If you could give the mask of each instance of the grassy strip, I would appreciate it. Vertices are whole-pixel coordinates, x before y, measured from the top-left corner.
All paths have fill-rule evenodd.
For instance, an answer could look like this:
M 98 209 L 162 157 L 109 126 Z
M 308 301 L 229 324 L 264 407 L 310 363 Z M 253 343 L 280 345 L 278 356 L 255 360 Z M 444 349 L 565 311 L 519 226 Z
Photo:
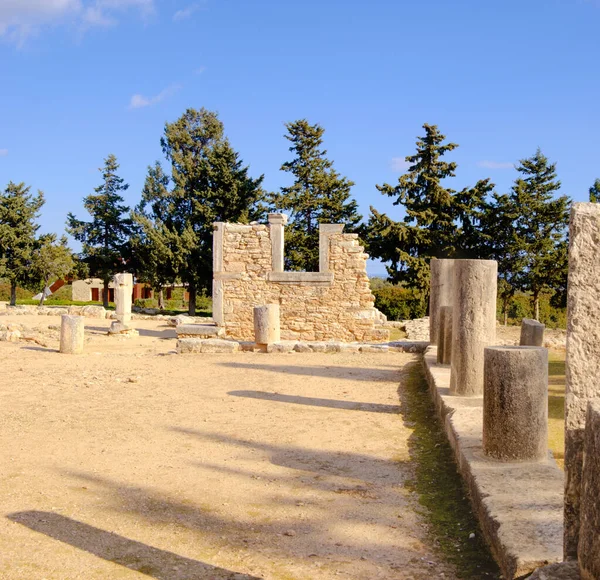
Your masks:
M 566 351 L 558 351 L 551 350 L 549 353 L 549 397 L 548 406 L 549 422 L 548 426 L 549 434 L 549 440 L 548 445 L 560 467 L 564 468 L 564 409 L 565 387 L 565 361 Z
M 416 464 L 415 478 L 407 483 L 407 487 L 418 494 L 422 515 L 428 526 L 428 531 L 434 543 L 446 560 L 456 567 L 457 577 L 470 580 L 500 578 L 500 572 L 489 551 L 471 507 L 466 490 L 457 469 L 453 453 L 436 413 L 420 363 L 415 363 L 410 369 L 408 378 L 400 392 L 402 411 L 406 424 L 414 429 L 409 441 L 409 451 Z

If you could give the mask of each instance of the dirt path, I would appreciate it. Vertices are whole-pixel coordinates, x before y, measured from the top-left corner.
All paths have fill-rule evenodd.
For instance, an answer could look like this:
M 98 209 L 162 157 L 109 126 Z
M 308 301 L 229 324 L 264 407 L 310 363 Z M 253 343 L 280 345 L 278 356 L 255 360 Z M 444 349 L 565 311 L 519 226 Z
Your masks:
M 57 333 L 47 328 L 60 320 L 48 317 L 0 317 L 0 323 L 15 322 L 47 332 L 49 349 L 33 344 L 0 343 L 0 498 L 0 579 L 39 580 L 153 578 L 167 579 L 226 578 L 305 579 L 454 578 L 454 573 L 431 548 L 423 522 L 416 513 L 417 498 L 403 486 L 414 470 L 408 451 L 408 439 L 412 432 L 399 415 L 398 388 L 415 356 L 404 354 L 297 354 L 173 355 L 175 331 L 153 322 L 135 322 L 142 334 L 137 340 L 103 336 L 110 321 L 88 320 L 86 355 L 63 356 L 55 352 Z

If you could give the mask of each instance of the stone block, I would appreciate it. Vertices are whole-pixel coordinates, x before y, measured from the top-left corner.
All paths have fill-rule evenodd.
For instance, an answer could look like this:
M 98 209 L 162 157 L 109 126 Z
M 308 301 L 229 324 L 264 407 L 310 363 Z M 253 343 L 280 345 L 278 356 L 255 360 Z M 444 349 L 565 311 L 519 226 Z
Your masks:
M 493 458 L 505 461 L 543 461 L 548 459 L 548 350 L 541 347 L 524 347 L 494 346 L 485 348 L 484 353 L 483 443 L 484 452 Z
M 541 347 L 544 343 L 544 333 L 545 325 L 533 319 L 522 319 L 521 325 L 520 344 L 522 346 L 534 346 Z
M 66 354 L 82 354 L 84 347 L 84 318 L 80 316 L 68 315 L 63 315 L 61 319 L 60 352 Z
M 213 325 L 193 324 L 181 324 L 176 327 L 177 337 L 204 338 L 217 338 L 223 336 L 225 332 L 224 328 Z
M 202 353 L 206 354 L 221 353 L 232 353 L 240 350 L 240 346 L 239 342 L 220 339 L 206 339 L 184 338 L 177 341 L 177 351 L 179 354 L 190 353 Z

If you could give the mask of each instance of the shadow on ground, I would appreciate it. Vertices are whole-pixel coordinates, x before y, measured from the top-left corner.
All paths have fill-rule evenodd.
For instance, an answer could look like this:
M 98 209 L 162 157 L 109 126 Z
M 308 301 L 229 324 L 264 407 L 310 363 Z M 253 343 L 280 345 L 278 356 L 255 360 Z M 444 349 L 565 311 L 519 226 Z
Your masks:
M 244 580 L 259 580 L 258 577 L 238 573 L 181 556 L 172 552 L 162 550 L 92 526 L 52 512 L 36 511 L 24 511 L 7 515 L 9 520 L 23 525 L 35 531 L 109 561 L 154 578 L 163 580 L 179 578 L 184 579 Z

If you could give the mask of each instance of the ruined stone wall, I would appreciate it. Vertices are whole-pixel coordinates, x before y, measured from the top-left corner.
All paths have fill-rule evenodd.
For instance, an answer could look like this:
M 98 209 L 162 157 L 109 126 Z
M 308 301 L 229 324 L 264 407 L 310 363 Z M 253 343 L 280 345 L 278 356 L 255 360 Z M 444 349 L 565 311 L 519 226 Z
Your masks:
M 389 339 L 389 330 L 380 327 L 385 318 L 374 306 L 374 297 L 370 290 L 366 267 L 367 254 L 359 243 L 356 234 L 342 234 L 342 226 L 325 225 L 321 229 L 320 272 L 283 272 L 283 221 L 275 219 L 281 216 L 271 214 L 269 226 L 261 225 L 215 224 L 214 252 L 213 313 L 216 323 L 224 327 L 227 336 L 243 340 L 254 340 L 253 306 L 279 303 L 281 312 L 281 339 L 286 340 L 302 340 L 381 341 Z

